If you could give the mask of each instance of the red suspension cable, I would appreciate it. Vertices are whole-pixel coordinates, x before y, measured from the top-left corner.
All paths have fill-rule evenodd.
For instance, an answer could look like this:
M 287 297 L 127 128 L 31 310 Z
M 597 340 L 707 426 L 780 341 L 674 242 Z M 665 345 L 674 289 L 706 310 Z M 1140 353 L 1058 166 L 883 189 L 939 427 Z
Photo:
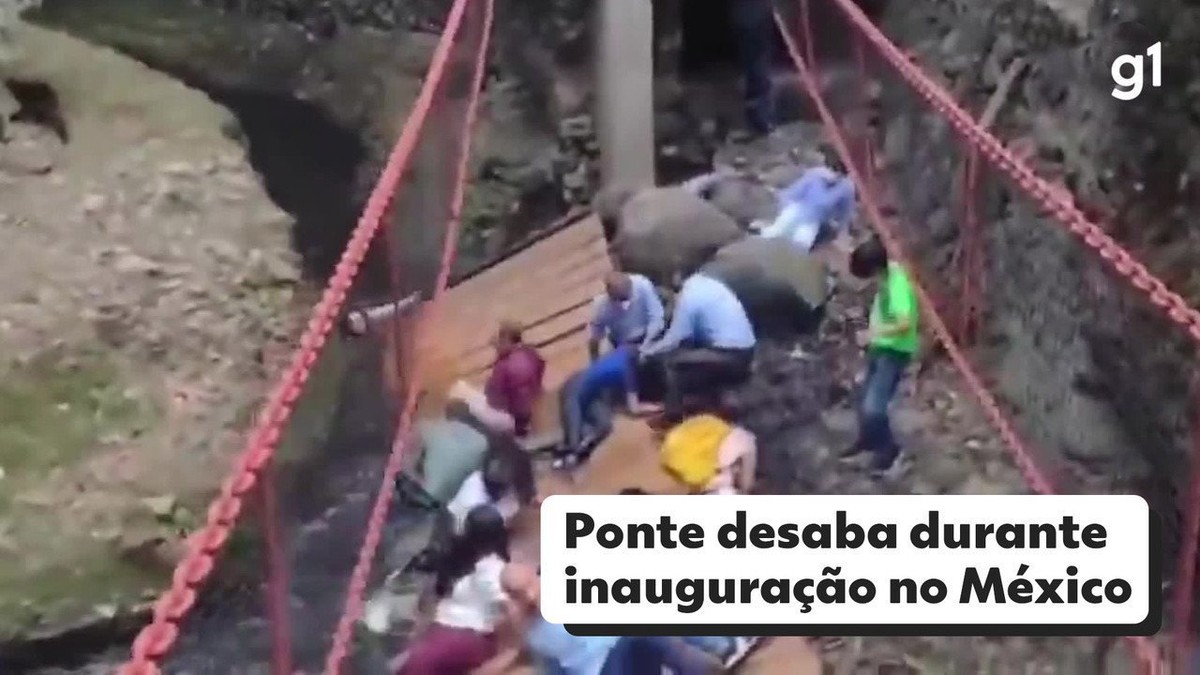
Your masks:
M 363 611 L 365 589 L 376 551 L 379 545 L 393 494 L 392 486 L 403 465 L 403 459 L 408 440 L 412 414 L 421 386 L 421 368 L 416 368 L 408 384 L 404 409 L 392 449 L 370 517 L 366 534 L 348 589 L 345 607 L 334 636 L 325 666 L 326 675 L 335 675 L 341 672 L 342 664 L 349 651 L 354 625 Z M 420 317 L 417 330 L 436 323 L 456 252 L 462 210 L 469 173 L 470 148 L 475 129 L 493 19 L 493 0 L 483 0 L 484 17 L 481 40 L 477 53 L 471 90 L 461 139 L 456 178 L 451 203 L 451 216 L 446 229 L 442 257 L 433 297 Z

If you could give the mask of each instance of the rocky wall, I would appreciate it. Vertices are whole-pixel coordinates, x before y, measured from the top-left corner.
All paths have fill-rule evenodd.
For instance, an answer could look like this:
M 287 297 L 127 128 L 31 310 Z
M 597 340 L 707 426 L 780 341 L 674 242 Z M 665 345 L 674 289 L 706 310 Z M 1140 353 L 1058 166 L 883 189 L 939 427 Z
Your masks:
M 1061 180 L 1098 219 L 1157 274 L 1191 300 L 1200 299 L 1200 279 L 1195 272 L 1200 239 L 1195 220 L 1200 204 L 1194 178 L 1200 163 L 1200 60 L 1194 47 L 1200 34 L 1200 9 L 1175 0 L 1076 2 L 924 0 L 891 4 L 882 21 L 885 31 L 979 116 L 1015 58 L 1028 63 L 999 110 L 993 133 L 1028 151 L 1041 174 Z M 1016 416 L 1021 431 L 1037 446 L 1054 479 L 1070 491 L 1139 490 L 1170 517 L 1190 466 L 1188 433 L 1195 409 L 1188 389 L 1197 357 L 1194 348 L 1139 295 L 1126 289 L 1092 251 L 993 172 L 988 172 L 983 192 L 987 287 L 983 339 L 975 358 Z M 899 197 L 907 234 L 934 286 L 952 298 L 962 220 L 956 198 L 963 146 L 896 75 L 881 75 L 886 171 Z M 1127 103 L 1112 97 L 1111 63 L 1118 53 L 1141 53 L 1159 39 L 1163 42 L 1163 86 Z M 1167 520 L 1168 546 L 1177 534 L 1177 523 Z

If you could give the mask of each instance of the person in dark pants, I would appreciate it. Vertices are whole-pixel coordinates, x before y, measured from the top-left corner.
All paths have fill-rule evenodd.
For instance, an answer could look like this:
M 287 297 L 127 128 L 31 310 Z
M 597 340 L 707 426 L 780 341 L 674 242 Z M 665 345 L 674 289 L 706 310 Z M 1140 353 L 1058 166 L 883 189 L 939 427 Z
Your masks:
M 773 127 L 773 93 L 770 73 L 775 30 L 772 1 L 768 0 L 730 0 L 731 20 L 738 48 L 743 74 L 744 97 L 747 123 L 752 132 L 764 135 L 770 133 Z
M 907 271 L 899 263 L 890 261 L 882 243 L 875 237 L 857 247 L 852 253 L 849 266 L 851 273 L 860 278 L 877 278 L 879 285 L 870 313 L 869 327 L 859 340 L 867 350 L 867 364 L 859 413 L 860 420 L 859 437 L 851 452 L 866 451 L 872 453 L 872 469 L 878 473 L 887 472 L 893 465 L 901 449 L 891 430 L 888 409 L 906 369 L 919 347 L 918 302 L 914 287 Z
M 725 283 L 712 276 L 697 272 L 685 281 L 676 299 L 672 319 L 666 332 L 657 340 L 640 348 L 640 359 L 661 359 L 666 381 L 665 410 L 667 421 L 677 421 L 682 418 L 683 399 L 690 395 L 718 396 L 721 391 L 742 383 L 749 377 L 757 340 L 753 327 L 739 298 Z

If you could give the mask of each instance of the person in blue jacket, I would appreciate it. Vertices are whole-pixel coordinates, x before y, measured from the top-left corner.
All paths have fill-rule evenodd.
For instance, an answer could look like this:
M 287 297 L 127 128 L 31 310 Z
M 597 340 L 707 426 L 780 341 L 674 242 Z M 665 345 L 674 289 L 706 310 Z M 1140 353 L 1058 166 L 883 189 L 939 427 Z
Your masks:
M 553 467 L 563 469 L 572 468 L 584 462 L 599 443 L 605 439 L 612 430 L 614 413 L 622 404 L 633 415 L 647 414 L 656 410 L 653 406 L 640 402 L 638 395 L 637 357 L 637 344 L 623 344 L 593 361 L 584 369 L 574 375 L 563 385 L 560 395 L 560 411 L 563 434 L 563 441 Z

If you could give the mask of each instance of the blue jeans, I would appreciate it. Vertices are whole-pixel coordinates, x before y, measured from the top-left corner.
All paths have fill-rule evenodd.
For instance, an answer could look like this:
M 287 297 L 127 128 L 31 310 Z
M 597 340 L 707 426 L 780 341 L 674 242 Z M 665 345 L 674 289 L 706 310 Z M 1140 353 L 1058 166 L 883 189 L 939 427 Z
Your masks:
M 580 376 L 576 373 L 562 386 L 560 402 L 561 423 L 563 432 L 563 451 L 583 457 L 612 431 L 614 414 L 614 406 L 608 395 L 602 395 L 585 403 L 578 394 Z
M 678 638 L 659 636 L 636 636 L 634 637 L 622 637 L 613 647 L 604 664 L 601 675 L 661 675 L 663 668 L 667 668 L 673 675 L 703 675 L 711 672 L 711 665 L 704 657 L 689 652 L 683 642 Z
M 859 435 L 857 447 L 874 453 L 873 468 L 883 470 L 889 469 L 897 457 L 900 448 L 894 437 L 890 424 L 888 409 L 912 355 L 885 349 L 872 349 L 868 354 L 867 366 L 859 412 Z

